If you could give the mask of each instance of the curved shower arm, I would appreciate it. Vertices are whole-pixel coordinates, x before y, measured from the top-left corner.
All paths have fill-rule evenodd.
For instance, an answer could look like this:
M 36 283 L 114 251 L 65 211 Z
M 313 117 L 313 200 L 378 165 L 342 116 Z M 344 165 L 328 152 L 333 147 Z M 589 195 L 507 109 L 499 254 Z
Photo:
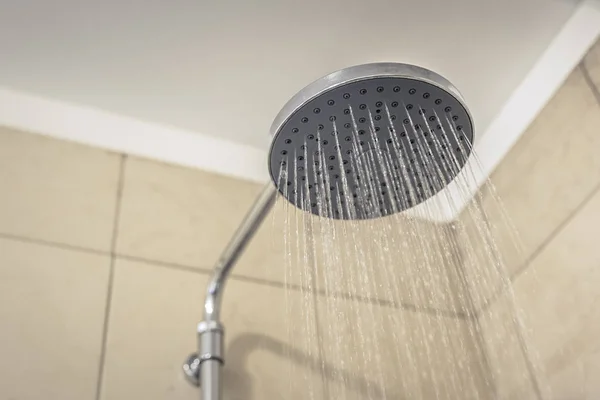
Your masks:
M 248 244 L 258 229 L 275 202 L 277 191 L 273 183 L 269 182 L 266 185 L 223 252 L 222 253 L 214 269 L 212 277 L 208 286 L 204 307 L 204 322 L 218 322 L 220 317 L 220 311 L 222 298 L 225 284 L 230 272 Z
M 273 206 L 277 195 L 277 191 L 273 183 L 268 183 L 263 189 L 261 193 L 222 253 L 216 265 L 208 287 L 204 305 L 204 320 L 198 324 L 198 352 L 190 355 L 183 365 L 184 373 L 190 382 L 201 387 L 201 400 L 220 400 L 222 384 L 221 379 L 221 369 L 224 363 L 224 328 L 220 320 L 220 311 L 223 294 L 228 276 L 237 261 Z

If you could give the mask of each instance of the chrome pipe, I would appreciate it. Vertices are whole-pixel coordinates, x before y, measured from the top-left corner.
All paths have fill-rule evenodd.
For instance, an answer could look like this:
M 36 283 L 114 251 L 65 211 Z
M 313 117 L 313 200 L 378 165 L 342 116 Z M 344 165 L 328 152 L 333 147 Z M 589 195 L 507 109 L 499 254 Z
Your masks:
M 216 360 L 207 360 L 201 364 L 200 374 L 201 388 L 201 400 L 221 400 L 222 389 L 221 374 L 222 363 Z
M 273 183 L 268 183 L 264 188 L 231 240 L 228 245 L 222 253 L 216 265 L 210 282 L 208 288 L 204 306 L 204 322 L 219 321 L 221 301 L 227 277 L 240 256 L 260 226 L 275 202 L 277 191 Z
M 274 204 L 278 192 L 272 183 L 268 183 L 263 190 L 218 260 L 208 287 L 204 305 L 204 320 L 198 326 L 198 353 L 189 357 L 183 367 L 187 379 L 201 387 L 201 400 L 221 400 L 221 370 L 224 363 L 224 330 L 223 325 L 220 321 L 220 311 L 225 284 L 230 272 L 252 238 L 259 228 Z

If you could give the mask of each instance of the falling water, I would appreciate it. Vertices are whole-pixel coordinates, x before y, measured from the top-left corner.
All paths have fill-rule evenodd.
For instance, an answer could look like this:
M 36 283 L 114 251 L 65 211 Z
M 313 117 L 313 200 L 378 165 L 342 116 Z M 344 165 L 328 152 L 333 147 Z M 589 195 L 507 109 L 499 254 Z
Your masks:
M 350 135 L 344 137 L 335 120 L 304 139 L 317 142 L 316 151 L 309 153 L 306 141 L 300 153 L 288 154 L 281 160 L 278 189 L 284 196 L 279 197 L 276 218 L 284 220 L 285 286 L 300 293 L 300 305 L 294 308 L 286 295 L 286 307 L 294 322 L 288 333 L 291 343 L 302 343 L 308 353 L 303 365 L 293 365 L 289 380 L 300 382 L 307 399 L 428 399 L 545 398 L 549 393 L 542 381 L 536 354 L 528 344 L 527 333 L 515 304 L 506 257 L 518 252 L 519 240 L 491 183 L 487 182 L 455 222 L 434 223 L 443 208 L 459 215 L 461 205 L 472 197 L 472 185 L 481 168 L 467 136 L 462 134 L 460 125 L 449 111 L 443 116 L 412 104 L 382 104 L 375 110 L 367 109 L 368 117 L 355 118 L 355 110 L 348 106 Z M 502 244 L 495 241 L 496 226 L 488 226 L 490 209 L 499 214 L 509 237 Z M 379 121 L 386 121 L 390 131 L 386 136 L 379 132 Z M 508 306 L 501 312 L 490 306 L 498 299 Z M 321 388 L 304 370 L 322 376 Z M 342 141 L 350 143 L 350 148 L 342 153 Z M 391 108 L 404 110 L 404 115 L 393 114 Z M 407 110 L 417 106 L 419 117 Z M 452 190 L 444 189 L 453 176 Z M 292 198 L 301 208 L 291 205 L 287 198 Z M 464 157 L 470 154 L 470 162 L 464 165 Z M 299 390 L 291 384 L 290 394 Z M 347 179 L 352 172 L 357 180 Z

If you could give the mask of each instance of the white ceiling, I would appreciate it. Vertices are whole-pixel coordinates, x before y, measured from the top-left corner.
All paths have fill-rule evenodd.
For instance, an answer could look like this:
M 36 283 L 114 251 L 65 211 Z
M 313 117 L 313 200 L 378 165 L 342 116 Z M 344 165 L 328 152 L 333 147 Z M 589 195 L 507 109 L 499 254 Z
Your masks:
M 122 115 L 230 140 L 264 149 L 268 142 L 268 130 L 272 120 L 282 106 L 294 93 L 313 80 L 334 70 L 356 64 L 378 61 L 394 61 L 418 64 L 445 75 L 462 91 L 475 118 L 477 135 L 485 132 L 491 122 L 575 9 L 577 2 L 568 0 L 310 0 L 300 1 L 100 0 L 0 1 L 0 86 L 49 98 L 94 107 Z
M 270 123 L 284 103 L 306 84 L 334 70 L 357 64 L 378 61 L 395 61 L 422 65 L 446 76 L 462 91 L 475 118 L 476 131 L 475 156 L 446 190 L 410 211 L 413 215 L 444 222 L 455 218 L 559 87 L 600 35 L 600 0 L 337 0 L 288 3 L 266 0 L 256 3 L 223 0 L 203 3 L 198 0 L 21 0 L 0 2 L 0 125 L 134 155 L 257 181 L 267 181 L 267 148 Z

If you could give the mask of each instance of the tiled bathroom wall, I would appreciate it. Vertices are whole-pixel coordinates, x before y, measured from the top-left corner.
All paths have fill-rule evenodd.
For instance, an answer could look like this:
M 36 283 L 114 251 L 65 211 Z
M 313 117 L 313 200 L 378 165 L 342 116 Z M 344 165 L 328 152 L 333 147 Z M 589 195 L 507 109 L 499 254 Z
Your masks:
M 600 205 L 600 42 L 598 42 L 571 75 L 491 177 L 497 193 L 485 187 L 478 200 L 505 264 L 512 283 L 507 290 L 499 291 L 500 273 L 487 286 L 474 284 L 471 289 L 479 300 L 479 318 L 499 398 L 536 399 L 541 394 L 553 399 L 600 399 Z M 517 329 L 506 329 L 506 323 L 513 318 L 515 305 L 524 323 L 523 342 Z M 537 394 L 531 382 L 518 372 L 529 368 L 537 369 L 541 378 Z M 477 222 L 470 209 L 461 216 L 461 221 L 476 235 L 474 227 Z M 477 271 L 478 258 L 474 257 L 465 267 L 467 274 Z M 512 228 L 506 225 L 505 212 L 520 235 L 515 242 Z M 523 354 L 531 354 L 530 366 Z
M 491 178 L 522 240 L 522 249 L 518 251 L 493 194 L 484 189 L 478 199 L 511 275 L 514 294 L 498 291 L 498 277 L 491 276 L 483 285 L 472 272 L 475 258 L 441 257 L 428 282 L 412 280 L 433 260 L 422 260 L 419 247 L 398 265 L 393 277 L 374 274 L 371 288 L 386 285 L 398 288 L 396 297 L 377 290 L 357 290 L 342 268 L 335 285 L 326 277 L 328 271 L 290 268 L 285 246 L 285 219 L 280 206 L 265 223 L 235 269 L 227 287 L 223 309 L 226 334 L 225 399 L 306 399 L 429 398 L 446 399 L 537 398 L 529 380 L 523 384 L 523 371 L 529 369 L 519 336 L 505 328 L 513 316 L 512 303 L 522 309 L 530 340 L 556 399 L 592 399 L 599 396 L 600 355 L 598 297 L 600 202 L 600 46 L 596 45 Z M 257 184 L 0 128 L 0 322 L 0 397 L 10 399 L 197 399 L 200 392 L 184 381 L 180 368 L 185 356 L 196 348 L 195 326 L 200 320 L 205 287 L 216 260 L 261 189 Z M 453 231 L 424 221 L 414 222 L 395 220 L 398 235 L 410 230 L 433 250 L 455 238 Z M 468 235 L 477 235 L 472 214 L 460 217 Z M 349 272 L 355 267 L 351 258 L 343 260 Z M 420 296 L 410 295 L 416 286 Z
M 201 319 L 205 288 L 215 261 L 262 188 L 258 185 L 201 171 L 167 165 L 17 131 L 0 128 L 0 308 L 0 399 L 197 399 L 200 391 L 184 381 L 180 366 L 187 355 L 196 349 L 196 325 Z M 388 298 L 377 291 L 358 293 L 353 285 L 325 283 L 322 271 L 286 268 L 284 220 L 280 206 L 266 221 L 232 274 L 224 297 L 223 318 L 226 328 L 225 399 L 329 399 L 402 398 L 478 398 L 484 389 L 485 371 L 471 327 L 471 321 L 450 268 L 439 267 L 432 287 L 420 286 L 421 300 L 409 297 Z M 404 294 L 401 278 L 422 263 L 416 250 L 410 266 L 398 262 L 394 285 Z M 414 234 L 429 238 L 433 227 L 424 221 L 411 227 Z M 382 284 L 384 276 L 373 276 L 372 285 Z M 351 257 L 343 265 L 351 271 L 354 267 Z M 397 220 L 399 234 L 409 228 Z M 432 235 L 427 245 L 437 246 Z

